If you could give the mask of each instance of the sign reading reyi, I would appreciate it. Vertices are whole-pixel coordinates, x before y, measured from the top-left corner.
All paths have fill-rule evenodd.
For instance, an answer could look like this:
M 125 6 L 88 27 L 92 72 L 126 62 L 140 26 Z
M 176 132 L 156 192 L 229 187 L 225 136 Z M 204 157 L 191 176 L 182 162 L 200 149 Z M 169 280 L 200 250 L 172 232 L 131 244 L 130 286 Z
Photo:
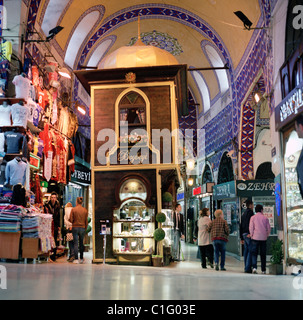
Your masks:
M 294 119 L 297 115 L 298 114 L 303 111 L 303 83 L 301 83 L 277 106 L 275 110 L 275 114 L 276 130 L 280 129 Z
M 272 180 L 253 180 L 247 181 L 238 180 L 236 183 L 237 195 L 240 196 L 244 197 L 261 196 L 270 196 L 274 195 L 275 187 L 275 182 Z
M 91 172 L 88 168 L 76 164 L 74 173 L 71 176 L 71 181 L 72 181 L 85 184 L 91 184 Z

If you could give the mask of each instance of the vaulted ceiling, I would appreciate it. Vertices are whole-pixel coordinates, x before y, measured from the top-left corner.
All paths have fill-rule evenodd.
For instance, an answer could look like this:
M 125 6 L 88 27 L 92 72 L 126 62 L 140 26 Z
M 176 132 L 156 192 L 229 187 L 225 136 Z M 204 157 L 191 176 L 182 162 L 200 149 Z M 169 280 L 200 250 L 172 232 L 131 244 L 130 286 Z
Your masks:
M 146 44 L 154 45 L 172 53 L 180 64 L 186 64 L 191 68 L 202 68 L 223 66 L 227 64 L 231 70 L 203 71 L 189 72 L 188 76 L 189 86 L 192 94 L 199 106 L 199 113 L 208 109 L 211 103 L 228 89 L 231 74 L 236 74 L 241 65 L 243 58 L 253 36 L 253 32 L 245 30 L 242 23 L 233 12 L 240 10 L 247 15 L 255 27 L 263 23 L 263 0 L 169 0 L 146 3 L 141 0 L 130 0 L 126 1 L 116 0 L 41 0 L 36 19 L 41 31 L 48 35 L 48 31 L 58 25 L 65 27 L 51 42 L 66 65 L 72 69 L 79 69 L 83 66 L 97 67 L 106 55 L 123 46 L 133 44 L 138 34 L 138 15 L 140 15 L 140 29 L 142 41 Z

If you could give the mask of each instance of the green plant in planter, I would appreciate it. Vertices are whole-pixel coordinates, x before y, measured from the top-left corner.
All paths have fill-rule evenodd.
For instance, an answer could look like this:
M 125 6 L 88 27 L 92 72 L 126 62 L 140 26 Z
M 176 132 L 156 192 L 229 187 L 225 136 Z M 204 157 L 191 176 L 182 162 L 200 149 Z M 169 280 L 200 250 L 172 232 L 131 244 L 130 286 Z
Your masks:
M 270 259 L 271 265 L 269 266 L 269 270 L 270 274 L 274 274 L 276 275 L 283 274 L 283 267 L 282 263 L 284 255 L 283 254 L 283 242 L 282 240 L 278 240 L 272 244 L 272 255 Z
M 164 192 L 162 198 L 163 202 L 172 202 L 173 198 L 172 194 L 169 192 Z
M 283 241 L 281 240 L 277 240 L 272 246 L 272 255 L 270 259 L 271 264 L 281 264 L 284 256 L 283 253 Z
M 161 228 L 157 228 L 154 233 L 154 239 L 158 242 L 162 241 L 163 239 L 164 241 L 165 235 L 165 231 Z
M 158 213 L 156 216 L 156 220 L 157 222 L 162 224 L 163 223 L 166 221 L 166 215 L 162 212 Z
M 159 224 L 159 226 L 154 232 L 154 238 L 157 243 L 157 255 L 158 259 L 159 257 L 163 258 L 163 245 L 162 241 L 164 240 L 165 236 L 165 232 L 162 228 L 162 222 L 163 224 L 166 220 L 166 215 L 163 213 L 161 212 L 156 215 L 156 220 Z

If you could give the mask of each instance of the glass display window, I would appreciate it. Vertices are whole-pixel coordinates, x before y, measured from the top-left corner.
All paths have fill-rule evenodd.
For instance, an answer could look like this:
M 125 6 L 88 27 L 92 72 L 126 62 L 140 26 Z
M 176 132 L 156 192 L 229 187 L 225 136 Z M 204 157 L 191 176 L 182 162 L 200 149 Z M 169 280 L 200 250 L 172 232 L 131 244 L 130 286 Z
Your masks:
M 119 104 L 119 111 L 120 131 L 119 135 L 120 143 L 131 145 L 138 144 L 146 144 L 148 139 L 146 131 L 146 104 L 142 96 L 136 92 L 131 91 L 124 96 L 121 100 Z
M 154 250 L 154 243 L 153 234 L 155 229 L 154 216 L 154 209 L 147 208 L 144 202 L 137 199 L 129 199 L 124 201 L 119 209 L 114 210 L 113 237 L 113 249 L 114 253 L 125 254 L 152 254 Z
M 173 210 L 169 209 L 162 209 L 161 212 L 163 212 L 166 216 L 166 220 L 162 225 L 163 230 L 164 228 L 165 234 L 164 245 L 165 247 L 169 247 L 172 246 L 173 240 L 173 229 L 174 225 L 173 220 Z
M 287 212 L 288 242 L 288 251 L 289 257 L 302 261 L 303 261 L 303 200 L 299 188 L 296 168 L 301 152 L 303 145 L 303 139 L 299 138 L 295 130 L 292 130 L 285 139 L 285 153 L 284 157 L 285 171 L 285 195 Z

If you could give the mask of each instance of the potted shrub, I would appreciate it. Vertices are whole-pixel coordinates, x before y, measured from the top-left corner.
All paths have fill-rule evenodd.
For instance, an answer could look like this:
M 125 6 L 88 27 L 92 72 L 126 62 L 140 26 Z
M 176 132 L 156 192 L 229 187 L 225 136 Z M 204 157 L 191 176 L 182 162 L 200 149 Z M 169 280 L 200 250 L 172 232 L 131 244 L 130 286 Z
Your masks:
M 282 263 L 284 255 L 283 254 L 283 241 L 278 239 L 277 241 L 273 243 L 272 248 L 272 255 L 270 259 L 271 265 L 270 263 L 269 269 L 269 273 L 272 274 L 279 275 L 283 274 L 283 265 Z
M 165 222 L 166 218 L 166 215 L 163 213 L 158 213 L 156 216 L 156 221 L 158 222 L 158 226 L 160 226 L 155 230 L 154 234 L 154 238 L 157 244 L 157 255 L 153 255 L 152 258 L 153 266 L 157 266 L 158 267 L 162 266 L 163 254 L 163 241 L 165 237 L 165 232 L 162 228 L 162 223 Z
M 171 193 L 169 192 L 164 192 L 162 197 L 163 207 L 163 208 L 168 209 L 172 207 L 172 203 L 173 197 Z

